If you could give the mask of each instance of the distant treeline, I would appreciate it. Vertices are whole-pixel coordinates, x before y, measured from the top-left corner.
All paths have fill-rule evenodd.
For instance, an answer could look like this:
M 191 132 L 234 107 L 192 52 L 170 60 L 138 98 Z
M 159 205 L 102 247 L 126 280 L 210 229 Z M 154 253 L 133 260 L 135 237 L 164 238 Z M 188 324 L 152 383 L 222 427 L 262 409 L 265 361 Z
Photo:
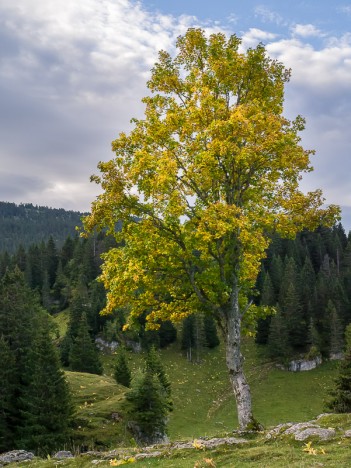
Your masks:
M 15 252 L 20 245 L 26 248 L 33 244 L 48 240 L 51 235 L 59 247 L 62 245 L 68 235 L 74 235 L 76 226 L 80 226 L 83 213 L 61 209 L 50 208 L 26 203 L 18 205 L 14 203 L 6 202 L 0 202 L 0 252 L 6 251 L 11 254 Z
M 295 240 L 283 240 L 278 235 L 274 236 L 257 282 L 258 295 L 255 301 L 260 305 L 272 306 L 277 312 L 264 320 L 259 321 L 256 342 L 267 345 L 270 356 L 283 362 L 295 356 L 315 357 L 318 353 L 325 357 L 332 357 L 342 352 L 344 348 L 344 334 L 346 326 L 351 322 L 351 233 L 347 237 L 341 223 L 330 229 L 321 227 L 314 232 L 304 231 L 298 234 Z

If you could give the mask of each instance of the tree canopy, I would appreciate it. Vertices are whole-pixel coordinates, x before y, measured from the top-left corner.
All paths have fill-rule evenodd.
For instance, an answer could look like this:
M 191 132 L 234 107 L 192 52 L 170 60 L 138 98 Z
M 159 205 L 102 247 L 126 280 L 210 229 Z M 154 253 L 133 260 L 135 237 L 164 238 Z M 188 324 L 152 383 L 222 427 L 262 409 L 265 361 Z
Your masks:
M 279 62 L 268 57 L 263 44 L 243 52 L 240 38 L 219 33 L 208 36 L 201 29 L 190 29 L 177 40 L 177 53 L 174 57 L 162 50 L 147 83 L 151 94 L 143 99 L 145 106 L 145 119 L 133 119 L 134 127 L 129 134 L 121 133 L 111 146 L 117 155 L 111 161 L 98 163 L 102 175 L 91 178 L 101 185 L 104 192 L 92 203 L 92 214 L 85 218 L 85 227 L 88 231 L 98 227 L 107 229 L 123 247 L 114 248 L 105 254 L 101 279 L 108 291 L 106 313 L 128 306 L 130 325 L 147 310 L 149 327 L 157 327 L 161 320 L 180 320 L 192 313 L 203 311 L 212 314 L 223 332 L 226 343 L 228 369 L 237 401 L 240 427 L 247 427 L 253 422 L 250 394 L 242 369 L 240 338 L 243 316 L 248 323 L 257 316 L 257 309 L 250 307 L 250 295 L 273 232 L 292 237 L 304 227 L 313 229 L 322 223 L 332 226 L 340 211 L 334 206 L 324 208 L 320 189 L 306 194 L 298 188 L 303 173 L 311 171 L 310 158 L 312 151 L 302 148 L 299 134 L 304 128 L 304 119 L 299 116 L 292 122 L 283 116 L 284 88 L 291 73 Z M 115 228 L 117 221 L 122 221 L 122 227 L 118 232 Z

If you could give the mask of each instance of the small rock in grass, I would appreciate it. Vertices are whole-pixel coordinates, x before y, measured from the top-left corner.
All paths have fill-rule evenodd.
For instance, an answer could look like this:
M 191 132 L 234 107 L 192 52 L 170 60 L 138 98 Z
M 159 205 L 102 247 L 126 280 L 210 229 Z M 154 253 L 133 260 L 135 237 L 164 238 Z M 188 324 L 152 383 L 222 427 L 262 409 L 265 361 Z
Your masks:
M 53 457 L 53 458 L 58 459 L 62 459 L 73 458 L 73 454 L 69 451 L 58 451 Z

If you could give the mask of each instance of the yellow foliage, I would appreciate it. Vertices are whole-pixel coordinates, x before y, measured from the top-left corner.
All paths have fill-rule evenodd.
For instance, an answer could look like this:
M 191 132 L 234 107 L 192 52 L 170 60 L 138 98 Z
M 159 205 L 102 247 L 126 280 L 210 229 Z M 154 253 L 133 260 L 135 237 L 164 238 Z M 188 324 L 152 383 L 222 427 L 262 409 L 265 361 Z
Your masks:
M 87 231 L 102 227 L 112 234 L 120 246 L 104 254 L 101 279 L 107 290 L 107 305 L 102 313 L 112 313 L 119 308 L 130 311 L 126 329 L 146 310 L 149 328 L 157 328 L 162 320 L 180 321 L 189 314 L 206 309 L 220 320 L 226 320 L 226 312 L 235 298 L 250 296 L 273 231 L 287 237 L 294 237 L 303 227 L 313 229 L 320 224 L 331 226 L 340 214 L 336 206 L 325 207 L 320 189 L 306 194 L 299 190 L 299 181 L 304 173 L 311 171 L 310 156 L 313 152 L 301 146 L 299 133 L 304 127 L 304 121 L 299 115 L 293 122 L 283 116 L 284 87 L 291 74 L 282 64 L 268 57 L 262 44 L 246 52 L 241 52 L 240 39 L 235 36 L 227 38 L 221 32 L 207 36 L 200 29 L 191 29 L 177 41 L 177 55 L 173 58 L 165 51 L 160 51 L 158 63 L 154 66 L 148 86 L 152 94 L 143 99 L 146 108 L 144 120 L 134 120 L 134 129 L 128 134 L 122 133 L 112 144 L 115 155 L 113 160 L 99 163 L 101 175 L 92 177 L 104 189 L 92 205 L 91 215 L 87 216 L 84 223 Z M 249 306 L 247 299 L 239 303 L 235 313 L 245 317 L 244 329 L 253 334 L 255 319 L 266 312 Z M 122 222 L 122 229 L 116 232 L 116 222 Z
M 198 440 L 194 440 L 192 444 L 195 449 L 200 450 L 204 449 L 206 447 L 201 443 L 202 442 Z

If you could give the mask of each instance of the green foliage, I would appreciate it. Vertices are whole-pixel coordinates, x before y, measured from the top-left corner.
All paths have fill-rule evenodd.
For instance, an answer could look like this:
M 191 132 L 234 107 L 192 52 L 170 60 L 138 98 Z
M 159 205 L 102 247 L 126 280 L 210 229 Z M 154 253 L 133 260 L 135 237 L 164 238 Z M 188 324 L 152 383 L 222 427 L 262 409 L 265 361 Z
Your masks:
M 309 152 L 303 149 L 299 132 L 304 129 L 304 120 L 299 116 L 292 122 L 283 116 L 284 87 L 290 76 L 290 71 L 277 61 L 269 58 L 263 44 L 242 53 L 240 37 L 233 35 L 228 38 L 222 33 L 213 33 L 208 38 L 202 29 L 190 28 L 176 43 L 176 57 L 162 50 L 148 82 L 149 95 L 142 100 L 146 106 L 144 120 L 133 119 L 134 127 L 129 134 L 122 133 L 113 143 L 114 160 L 98 164 L 102 175 L 91 178 L 102 186 L 103 191 L 92 205 L 92 212 L 85 220 L 85 228 L 92 233 L 96 227 L 114 235 L 119 247 L 110 250 L 104 256 L 102 279 L 108 292 L 105 313 L 113 313 L 117 308 L 128 307 L 130 311 L 128 325 L 132 326 L 146 310 L 149 328 L 157 328 L 162 320 L 182 321 L 189 313 L 211 313 L 225 332 L 228 369 L 239 407 L 238 415 L 244 428 L 252 419 L 250 394 L 243 372 L 240 345 L 242 317 L 250 306 L 249 300 L 266 250 L 270 242 L 269 232 L 273 230 L 291 238 L 304 227 L 316 228 L 320 222 L 330 225 L 338 218 L 339 210 L 335 205 L 325 209 L 320 189 L 306 194 L 299 190 L 299 181 L 304 173 L 310 170 Z M 123 223 L 121 231 L 117 233 L 115 227 L 118 221 Z
M 172 406 L 170 398 L 171 394 L 171 384 L 169 379 L 164 369 L 161 359 L 160 354 L 156 350 L 156 349 L 153 345 L 147 353 L 145 361 L 145 365 L 146 371 L 157 377 L 161 385 L 166 398 L 168 399 L 169 409 Z
M 281 363 L 286 364 L 287 360 L 292 357 L 292 350 L 289 339 L 289 335 L 287 321 L 283 314 L 279 309 L 275 315 L 271 319 L 268 340 L 268 350 L 270 357 L 274 358 L 280 361 Z
M 327 305 L 326 312 L 329 316 L 330 324 L 330 355 L 338 354 L 342 351 L 343 347 L 343 334 L 342 325 L 338 314 L 335 306 L 331 300 L 329 300 Z
M 126 387 L 130 387 L 131 379 L 131 373 L 127 362 L 126 353 L 124 349 L 120 349 L 117 351 L 116 362 L 114 372 L 114 377 L 117 383 L 118 383 Z
M 336 413 L 351 413 L 351 349 L 348 349 L 343 360 L 340 365 L 339 374 L 335 380 L 335 384 L 333 388 L 330 393 L 331 397 L 329 402 L 327 404 L 327 408 L 332 411 Z
M 24 386 L 19 403 L 21 419 L 17 432 L 17 446 L 25 449 L 34 450 L 40 454 L 46 454 L 63 447 L 68 442 L 72 424 L 73 410 L 69 390 L 63 373 L 60 369 L 58 356 L 49 335 L 50 329 L 44 319 L 40 324 L 34 338 L 30 352 L 27 357 L 23 377 Z
M 170 344 L 171 344 L 176 341 L 177 337 L 177 331 L 172 322 L 168 320 L 169 321 L 165 321 L 161 322 L 160 327 L 158 331 L 160 348 L 164 348 Z
M 11 422 L 12 418 L 16 411 L 15 404 L 16 404 L 14 396 L 16 378 L 15 367 L 15 360 L 9 345 L 3 336 L 0 336 L 0 453 L 6 451 L 9 447 L 14 446 L 14 428 Z
M 216 325 L 214 320 L 212 316 L 205 315 L 203 319 L 204 321 L 204 328 L 205 342 L 207 347 L 209 348 L 213 348 L 219 345 L 220 342 L 218 337 Z
M 69 363 L 71 370 L 76 371 L 98 374 L 102 374 L 103 369 L 100 361 L 98 352 L 94 343 L 89 333 L 87 320 L 85 313 L 83 313 L 78 323 L 77 335 L 73 339 L 69 354 Z
M 130 404 L 128 415 L 130 419 L 129 426 L 133 433 L 140 443 L 147 444 L 153 443 L 161 440 L 165 437 L 166 430 L 168 407 L 168 401 L 163 387 L 158 376 L 153 373 L 151 369 L 147 367 L 144 371 L 137 372 L 133 377 L 130 391 L 126 394 L 126 398 Z
M 33 450 L 45 452 L 57 447 L 56 443 L 62 444 L 68 441 L 68 427 L 70 423 L 71 409 L 68 390 L 59 366 L 55 350 L 50 337 L 52 325 L 46 312 L 41 308 L 37 297 L 25 283 L 23 275 L 18 268 L 8 271 L 0 281 L 0 329 L 2 334 L 0 344 L 0 353 L 5 360 L 0 361 L 0 379 L 5 395 L 0 396 L 0 447 L 7 450 L 25 446 Z M 7 432 L 6 438 L 1 433 L 5 428 Z

